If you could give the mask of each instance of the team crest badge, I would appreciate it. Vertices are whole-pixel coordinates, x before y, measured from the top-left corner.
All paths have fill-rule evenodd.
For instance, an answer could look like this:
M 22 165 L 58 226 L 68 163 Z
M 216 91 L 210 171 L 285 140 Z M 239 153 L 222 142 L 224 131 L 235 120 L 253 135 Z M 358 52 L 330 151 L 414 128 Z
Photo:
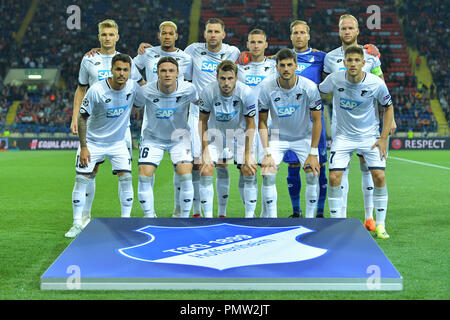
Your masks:
M 298 262 L 317 258 L 325 254 L 329 250 L 304 244 L 299 240 L 301 236 L 315 231 L 301 226 L 277 227 L 260 227 L 237 225 L 226 223 L 212 225 L 187 227 L 146 226 L 135 231 L 149 236 L 148 241 L 130 247 L 118 249 L 119 253 L 127 258 L 149 263 L 160 263 L 204 267 L 219 270 L 257 265 L 276 264 Z

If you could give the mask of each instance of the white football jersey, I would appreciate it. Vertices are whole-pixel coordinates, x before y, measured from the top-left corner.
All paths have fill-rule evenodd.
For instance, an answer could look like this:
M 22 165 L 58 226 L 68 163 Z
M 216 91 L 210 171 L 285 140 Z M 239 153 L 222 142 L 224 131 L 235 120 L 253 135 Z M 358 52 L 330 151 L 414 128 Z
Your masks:
M 145 53 L 141 55 L 137 55 L 133 60 L 139 69 L 145 69 L 146 81 L 151 82 L 158 79 L 157 72 L 157 63 L 161 57 L 172 57 L 178 62 L 179 68 L 179 79 L 181 80 L 185 79 L 188 80 L 192 80 L 191 71 L 192 73 L 192 60 L 191 56 L 187 54 L 182 50 L 177 48 L 175 52 L 168 52 L 161 49 L 161 46 L 156 46 L 158 47 L 147 48 Z
M 245 116 L 250 117 L 254 117 L 257 111 L 257 97 L 253 91 L 247 86 L 239 81 L 237 81 L 233 94 L 229 97 L 222 96 L 219 86 L 217 81 L 211 83 L 201 92 L 199 106 L 201 112 L 210 114 L 208 122 L 208 129 L 217 129 L 221 131 L 224 137 L 226 137 L 227 129 L 235 130 L 240 129 L 244 132 L 246 129 L 246 123 Z
M 160 91 L 158 87 L 158 80 L 157 80 L 142 86 L 142 96 L 139 96 L 135 99 L 141 104 L 145 104 L 144 118 L 141 133 L 142 140 L 156 140 L 166 144 L 172 142 L 172 134 L 176 129 L 189 131 L 187 120 L 188 116 L 189 104 L 199 101 L 199 97 L 196 88 L 188 81 L 177 81 L 177 87 L 173 93 L 167 94 Z
M 185 52 L 191 56 L 193 60 L 192 81 L 199 93 L 211 82 L 216 80 L 216 68 L 223 60 L 230 60 L 234 62 L 238 59 L 240 52 L 237 47 L 226 44 L 222 44 L 222 49 L 218 52 L 210 52 L 207 48 L 206 43 L 193 43 L 185 49 Z M 196 116 L 198 116 L 198 106 L 191 106 L 191 113 Z
M 264 79 L 277 75 L 276 64 L 275 60 L 266 58 L 261 62 L 251 62 L 246 65 L 238 65 L 238 76 L 239 80 L 252 88 L 253 89 L 258 91 L 255 92 L 259 93 L 259 86 Z
M 111 63 L 113 56 L 120 53 L 116 51 L 113 55 L 105 55 L 97 52 L 91 57 L 84 56 L 81 62 L 78 79 L 79 84 L 83 86 L 91 86 L 95 83 L 102 80 L 112 77 L 111 67 Z M 135 80 L 139 82 L 142 78 L 142 77 L 132 60 L 130 79 Z
M 312 81 L 301 76 L 297 76 L 296 84 L 289 90 L 283 88 L 279 85 L 278 78 L 272 78 L 268 81 L 263 83 L 259 97 L 259 111 L 269 111 L 271 121 L 269 128 L 273 135 L 278 130 L 279 140 L 293 141 L 312 137 L 312 123 L 310 115 L 310 111 L 316 110 L 319 111 L 322 109 L 322 101 L 316 84 Z
M 111 87 L 107 79 L 95 83 L 88 89 L 81 105 L 80 114 L 88 114 L 89 116 L 87 123 L 87 141 L 97 144 L 108 144 L 124 140 L 130 117 L 131 110 L 133 106 L 137 93 L 141 90 L 139 84 L 134 80 L 128 80 L 124 88 L 120 90 L 116 90 Z M 137 103 L 136 106 L 144 106 Z
M 379 113 L 375 101 L 385 107 L 392 104 L 392 100 L 387 87 L 383 80 L 371 73 L 365 72 L 363 80 L 358 83 L 352 83 L 346 79 L 346 70 L 330 74 L 319 86 L 319 90 L 324 93 L 333 92 L 333 111 L 336 117 L 336 136 L 343 135 L 352 139 L 360 141 L 368 137 L 379 137 Z
M 328 74 L 339 71 L 346 70 L 344 63 L 344 55 L 345 53 L 342 46 L 335 49 L 326 54 L 324 62 L 324 72 Z M 370 72 L 377 67 L 381 66 L 381 63 L 378 57 L 368 54 L 364 48 L 363 48 L 365 64 L 363 68 L 363 71 L 371 73 Z

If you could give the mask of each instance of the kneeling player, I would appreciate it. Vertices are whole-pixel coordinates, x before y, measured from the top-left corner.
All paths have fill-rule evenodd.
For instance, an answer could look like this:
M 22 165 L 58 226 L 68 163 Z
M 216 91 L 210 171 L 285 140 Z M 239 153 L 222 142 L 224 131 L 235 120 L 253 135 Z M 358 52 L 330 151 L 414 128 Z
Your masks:
M 246 85 L 238 81 L 238 69 L 234 62 L 225 59 L 217 68 L 217 80 L 209 84 L 201 93 L 199 133 L 202 138 L 202 159 L 200 172 L 201 176 L 200 185 L 200 196 L 202 208 L 206 217 L 212 217 L 214 192 L 213 185 L 213 175 L 215 167 L 220 163 L 226 163 L 229 157 L 225 154 L 235 150 L 234 157 L 237 164 L 241 165 L 240 170 L 244 180 L 244 197 L 245 217 L 251 218 L 255 216 L 256 201 L 257 197 L 256 172 L 257 168 L 252 151 L 253 141 L 255 134 L 255 126 L 254 117 L 256 113 L 256 107 L 257 99 L 254 92 Z M 208 143 L 214 137 L 214 142 Z
M 336 114 L 336 133 L 331 146 L 329 166 L 330 174 L 329 178 L 330 182 L 328 199 L 331 217 L 342 217 L 342 190 L 340 186 L 343 173 L 349 162 L 354 150 L 363 156 L 371 173 L 374 184 L 373 201 L 376 214 L 376 233 L 379 238 L 389 238 L 385 228 L 385 222 L 388 200 L 388 196 L 385 179 L 385 171 L 387 152 L 387 142 L 394 115 L 391 97 L 384 81 L 378 77 L 362 70 L 365 63 L 363 50 L 357 46 L 351 46 L 346 49 L 344 59 L 345 71 L 341 71 L 330 74 L 319 86 L 320 91 L 324 93 L 333 92 L 333 109 Z M 374 103 L 375 99 L 384 108 L 383 125 L 380 137 L 378 113 Z
M 177 61 L 171 57 L 162 57 L 157 64 L 157 71 L 158 79 L 142 87 L 143 94 L 142 103 L 145 104 L 144 123 L 141 134 L 141 143 L 139 157 L 139 170 L 138 197 L 145 217 L 156 217 L 154 209 L 153 176 L 163 157 L 165 150 L 168 152 L 179 176 L 180 186 L 180 201 L 181 217 L 188 217 L 192 206 L 194 192 L 192 182 L 192 167 L 193 160 L 191 152 L 191 141 L 187 124 L 189 103 L 197 103 L 198 95 L 194 85 L 185 81 L 178 81 L 179 70 Z
M 88 90 L 83 100 L 78 118 L 78 132 L 80 140 L 80 146 L 77 153 L 76 162 L 76 174 L 75 184 L 72 195 L 74 223 L 70 230 L 64 235 L 69 238 L 75 238 L 82 230 L 82 212 L 86 199 L 86 188 L 96 163 L 103 162 L 107 156 L 111 163 L 113 171 L 119 177 L 119 195 L 121 206 L 121 217 L 129 217 L 131 212 L 133 200 L 133 192 L 131 172 L 131 158 L 126 144 L 125 137 L 128 126 L 131 110 L 136 97 L 140 90 L 138 83 L 133 80 L 128 80 L 131 68 L 131 59 L 128 55 L 118 54 L 112 58 L 112 77 L 93 84 Z

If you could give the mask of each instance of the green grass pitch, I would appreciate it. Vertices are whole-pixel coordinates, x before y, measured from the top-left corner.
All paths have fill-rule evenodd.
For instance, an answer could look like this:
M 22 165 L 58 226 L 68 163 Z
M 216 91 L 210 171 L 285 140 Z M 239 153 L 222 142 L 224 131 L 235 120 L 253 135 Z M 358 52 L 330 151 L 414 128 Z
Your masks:
M 71 194 L 74 182 L 75 151 L 18 151 L 20 152 L 0 152 L 0 299 L 154 299 L 177 300 L 246 300 L 354 299 L 450 299 L 449 253 L 450 169 L 450 151 L 390 151 L 387 169 L 387 180 L 389 195 L 387 230 L 392 237 L 387 240 L 375 240 L 404 278 L 404 290 L 397 292 L 336 292 L 296 291 L 292 292 L 192 291 L 40 291 L 40 277 L 72 240 L 64 238 L 64 233 L 70 228 L 72 221 Z M 111 174 L 111 165 L 107 161 L 101 167 L 96 180 L 96 193 L 93 206 L 93 217 L 120 217 L 117 178 Z M 170 217 L 173 209 L 172 165 L 166 156 L 156 173 L 155 192 L 155 206 L 158 217 Z M 351 166 L 348 217 L 364 218 L 360 171 L 357 157 L 353 156 Z M 287 165 L 282 165 L 278 177 L 278 217 L 286 217 L 291 214 L 291 206 L 286 185 Z M 228 217 L 243 217 L 243 207 L 240 200 L 237 185 L 237 170 L 230 166 L 231 184 L 228 211 Z M 143 213 L 137 200 L 137 152 L 136 150 L 133 171 L 135 198 L 132 217 L 142 217 Z M 411 160 L 446 167 L 446 169 L 404 161 L 397 158 Z M 304 210 L 303 196 L 304 187 L 302 193 L 302 209 Z M 327 204 L 325 214 L 329 217 Z M 306 181 L 302 173 L 303 186 Z

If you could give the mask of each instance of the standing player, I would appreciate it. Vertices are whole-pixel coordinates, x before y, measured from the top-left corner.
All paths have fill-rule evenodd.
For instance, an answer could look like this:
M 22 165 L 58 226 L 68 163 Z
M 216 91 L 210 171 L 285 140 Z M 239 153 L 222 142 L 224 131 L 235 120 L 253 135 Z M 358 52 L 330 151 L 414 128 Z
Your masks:
M 277 217 L 277 206 L 276 173 L 284 155 L 287 150 L 293 150 L 296 154 L 305 171 L 307 184 L 305 193 L 306 201 L 306 217 L 313 217 L 317 206 L 317 190 L 318 176 L 320 171 L 318 145 L 321 133 L 321 113 L 322 105 L 320 95 L 316 84 L 310 80 L 296 74 L 295 72 L 298 67 L 297 58 L 292 50 L 287 48 L 279 51 L 276 58 L 278 77 L 270 79 L 262 85 L 259 98 L 259 132 L 264 150 L 264 157 L 261 167 L 263 179 L 262 195 L 268 217 Z M 269 111 L 272 121 L 268 129 L 267 122 Z M 268 130 L 270 128 L 270 142 Z
M 357 45 L 357 38 L 359 33 L 358 22 L 356 18 L 348 13 L 340 17 L 339 24 L 339 34 L 342 42 L 342 46 L 333 50 L 326 55 L 324 65 L 324 72 L 327 74 L 338 71 L 345 70 L 344 59 L 344 51 L 350 46 Z M 365 216 L 365 226 L 368 230 L 375 231 L 375 222 L 373 219 L 373 190 L 374 186 L 370 171 L 362 156 L 358 154 L 360 161 L 360 166 L 362 174 L 362 189 L 364 198 Z M 383 79 L 383 74 L 381 68 L 381 63 L 378 57 L 370 54 L 364 48 L 364 57 L 365 63 L 362 70 L 369 72 Z M 348 179 L 349 167 L 344 173 L 342 178 L 343 196 L 343 205 L 342 216 L 346 217 L 348 189 Z M 332 140 L 334 137 L 336 129 L 335 113 L 333 109 L 331 128 Z M 394 122 L 393 128 L 396 126 Z
M 325 53 L 320 51 L 314 51 L 309 47 L 310 33 L 310 29 L 306 22 L 301 20 L 294 20 L 290 26 L 291 36 L 290 36 L 293 47 L 293 50 L 297 57 L 298 67 L 295 73 L 311 80 L 318 85 L 321 81 L 322 77 Z M 300 170 L 300 164 L 295 152 L 288 150 L 284 156 L 283 161 L 288 163 L 288 172 L 287 183 L 293 209 L 293 213 L 290 217 L 301 217 L 300 200 L 301 185 Z M 322 112 L 322 129 L 318 147 L 319 149 L 319 162 L 321 166 L 319 177 L 317 210 L 316 217 L 324 217 L 324 208 L 327 190 L 327 180 L 325 163 L 327 162 L 327 146 L 325 126 L 323 118 L 323 109 Z
M 113 173 L 118 175 L 119 183 L 119 197 L 121 205 L 121 217 L 130 217 L 133 200 L 133 192 L 131 170 L 131 158 L 125 140 L 131 110 L 136 96 L 140 88 L 136 81 L 128 80 L 131 69 L 131 59 L 128 55 L 118 54 L 112 58 L 112 66 L 111 70 L 112 76 L 96 83 L 89 88 L 82 102 L 77 123 L 80 142 L 76 159 L 76 173 L 75 184 L 72 195 L 74 223 L 70 230 L 64 235 L 69 238 L 75 238 L 82 230 L 82 211 L 87 198 L 86 189 L 93 171 L 96 164 L 108 158 L 112 165 Z
M 149 44 L 142 43 L 138 51 L 144 50 L 144 54 L 139 54 L 133 59 L 136 65 L 140 69 L 145 69 L 146 81 L 151 82 L 157 79 L 157 65 L 160 58 L 168 56 L 173 57 L 177 62 L 179 66 L 179 78 L 182 79 L 191 80 L 192 64 L 192 58 L 182 50 L 176 47 L 175 48 L 175 43 L 178 38 L 177 25 L 171 21 L 164 21 L 159 26 L 158 38 L 161 46 L 149 47 Z
M 185 52 L 189 54 L 193 60 L 192 81 L 199 93 L 211 82 L 216 81 L 216 68 L 222 61 L 227 60 L 236 61 L 240 54 L 239 48 L 221 42 L 226 38 L 225 27 L 223 21 L 217 18 L 211 18 L 206 23 L 204 37 L 207 43 L 193 43 L 186 48 Z M 199 158 L 201 154 L 201 142 L 198 129 L 199 115 L 198 106 L 191 105 L 189 120 L 189 125 L 191 129 L 191 138 L 193 142 L 192 150 L 194 158 L 193 180 L 194 188 L 194 217 L 201 217 L 199 191 L 200 185 Z M 219 217 L 226 217 L 226 210 L 229 188 L 229 176 L 227 164 L 217 164 L 217 172 L 216 187 L 218 203 L 218 213 Z
M 161 161 L 166 150 L 168 151 L 180 180 L 180 188 L 179 197 L 181 217 L 188 217 L 192 206 L 193 195 L 192 174 L 192 164 L 191 143 L 187 124 L 189 104 L 199 101 L 196 89 L 191 83 L 184 81 L 178 81 L 179 73 L 179 65 L 174 57 L 163 57 L 158 61 L 157 68 L 158 79 L 142 87 L 147 122 L 142 128 L 139 161 L 139 174 L 138 195 L 145 217 L 156 217 L 154 210 L 153 181 L 154 172 Z
M 81 105 L 83 99 L 89 86 L 91 86 L 95 83 L 111 77 L 111 59 L 118 53 L 116 50 L 116 44 L 119 39 L 118 26 L 114 20 L 107 19 L 98 24 L 98 37 L 100 44 L 100 49 L 91 52 L 93 53 L 83 57 L 80 67 L 77 87 L 74 98 L 73 111 L 71 126 L 71 130 L 73 134 L 78 134 L 78 125 L 77 120 Z M 95 195 L 95 177 L 98 171 L 98 167 L 100 163 L 97 162 L 88 181 L 86 191 L 87 196 L 83 210 L 83 226 L 86 226 L 90 220 L 92 203 Z M 133 63 L 130 78 L 134 80 L 138 80 L 142 86 L 145 82 Z M 128 127 L 126 141 L 131 155 L 132 146 L 131 137 L 131 133 Z
M 330 153 L 330 180 L 328 201 L 331 217 L 343 217 L 341 180 L 343 173 L 346 169 L 354 151 L 359 152 L 364 158 L 371 173 L 374 185 L 373 200 L 376 213 L 376 233 L 378 238 L 390 238 L 385 229 L 385 221 L 387 209 L 388 195 L 385 180 L 385 171 L 387 152 L 387 142 L 394 115 L 391 97 L 384 81 L 371 73 L 362 71 L 365 63 L 363 49 L 359 46 L 350 46 L 345 50 L 344 59 L 345 71 L 340 71 L 330 74 L 319 86 L 320 91 L 324 93 L 333 92 L 333 100 L 336 131 L 333 140 Z M 384 108 L 383 125 L 381 136 L 379 130 L 379 114 L 374 100 L 378 102 Z
M 275 60 L 264 57 L 265 50 L 268 46 L 266 34 L 262 29 L 254 29 L 248 34 L 247 48 L 249 49 L 250 61 L 248 64 L 244 65 L 238 64 L 238 79 L 249 86 L 254 92 L 257 98 L 258 97 L 261 84 L 264 79 L 276 76 L 276 65 Z M 262 156 L 259 156 L 263 149 L 261 143 L 258 132 L 258 112 L 255 113 L 255 138 L 254 146 L 258 157 L 262 160 Z M 239 180 L 239 190 L 242 201 L 245 203 L 244 192 L 244 176 L 240 173 Z M 264 217 L 264 206 L 262 206 L 262 212 L 261 216 Z M 257 187 L 257 179 L 255 179 L 256 189 Z
M 191 80 L 192 64 L 192 57 L 180 49 L 175 47 L 175 43 L 178 38 L 177 25 L 171 21 L 165 21 L 160 24 L 159 29 L 158 38 L 160 42 L 160 46 L 152 47 L 146 43 L 141 44 L 138 50 L 138 54 L 134 59 L 136 66 L 140 69 L 145 69 L 145 73 L 147 82 L 152 82 L 158 78 L 156 71 L 158 62 L 161 57 L 172 57 L 177 61 L 179 68 L 179 80 Z M 173 182 L 174 186 L 174 207 L 173 217 L 180 217 L 181 213 L 179 200 L 180 194 L 180 180 L 176 170 L 174 170 Z M 146 113 L 144 113 L 143 126 L 146 126 Z
M 235 63 L 226 59 L 217 66 L 217 81 L 209 84 L 205 87 L 201 94 L 199 125 L 199 134 L 202 139 L 202 151 L 201 164 L 200 195 L 202 207 L 205 217 L 209 218 L 213 217 L 213 199 L 214 195 L 213 182 L 214 168 L 219 164 L 228 160 L 224 153 L 226 149 L 234 151 L 235 162 L 240 166 L 240 171 L 244 181 L 244 197 L 245 217 L 250 218 L 255 217 L 255 212 L 257 197 L 256 171 L 257 167 L 252 152 L 255 129 L 254 117 L 256 113 L 257 96 L 249 87 L 238 81 L 238 69 Z M 211 138 L 215 142 L 208 143 Z

